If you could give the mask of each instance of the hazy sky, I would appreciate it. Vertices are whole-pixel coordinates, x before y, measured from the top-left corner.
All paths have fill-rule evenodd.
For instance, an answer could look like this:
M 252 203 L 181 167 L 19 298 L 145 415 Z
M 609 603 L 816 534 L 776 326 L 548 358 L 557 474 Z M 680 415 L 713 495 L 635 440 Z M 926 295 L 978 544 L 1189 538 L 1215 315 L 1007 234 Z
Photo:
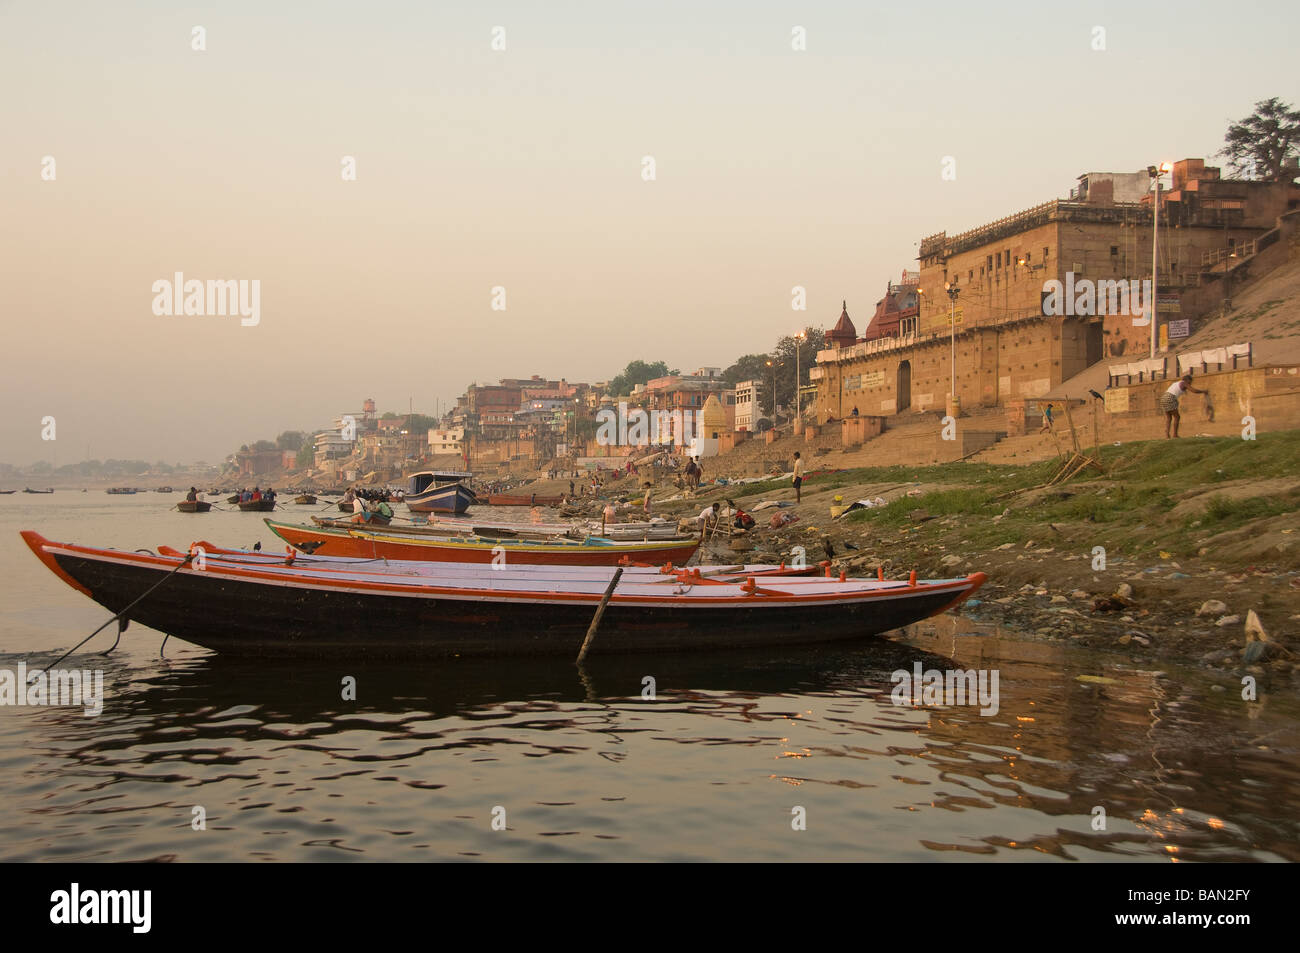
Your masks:
M 887 282 L 913 263 L 920 237 L 972 227 L 1066 193 L 1082 171 L 1126 171 L 1219 149 L 1226 126 L 1269 95 L 1300 101 L 1294 46 L 1300 23 L 1295 0 L 1232 5 L 1117 3 L 548 2 L 544 3 L 0 2 L 0 314 L 5 322 L 0 461 L 69 463 L 89 456 L 215 461 L 241 444 L 292 428 L 317 428 L 371 396 L 385 409 L 433 411 L 472 383 L 533 374 L 587 381 L 609 378 L 635 357 L 683 367 L 724 366 L 806 323 L 831 325 L 844 297 L 860 330 Z M 238 316 L 155 316 L 153 283 L 177 272 L 189 278 L 260 280 L 260 324 L 242 327 Z M 790 310 L 793 285 L 808 288 L 808 313 Z M 43 416 L 55 416 L 57 440 L 41 441 Z M 957 180 L 940 179 L 942 157 L 956 158 Z M 505 287 L 507 310 L 492 311 L 493 287 Z M 356 181 L 342 179 L 343 156 L 355 156 Z M 806 52 L 791 49 L 794 27 L 806 29 Z M 643 156 L 655 158 L 655 181 L 643 180 Z M 1094 27 L 1105 28 L 1105 51 L 1093 51 Z M 505 51 L 492 50 L 496 26 L 504 28 Z M 192 49 L 198 25 L 207 49 Z

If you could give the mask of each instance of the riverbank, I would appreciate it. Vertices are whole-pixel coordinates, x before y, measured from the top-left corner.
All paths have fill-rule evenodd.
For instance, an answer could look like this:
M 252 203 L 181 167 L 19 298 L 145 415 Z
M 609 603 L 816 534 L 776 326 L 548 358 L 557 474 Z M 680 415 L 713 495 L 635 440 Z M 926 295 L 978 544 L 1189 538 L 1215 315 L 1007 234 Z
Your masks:
M 801 546 L 810 562 L 829 560 L 833 572 L 900 577 L 914 569 L 924 577 L 986 572 L 990 582 L 961 612 L 1022 630 L 1044 640 L 1070 640 L 1089 647 L 1114 649 L 1139 658 L 1170 658 L 1241 673 L 1291 675 L 1300 659 L 1293 637 L 1300 611 L 1300 432 L 1282 432 L 1247 441 L 1233 438 L 1189 438 L 1105 446 L 1100 466 L 1048 487 L 1059 461 L 999 465 L 964 463 L 919 467 L 864 468 L 816 474 L 806 482 L 798 505 L 788 476 L 755 483 L 703 486 L 693 494 L 664 482 L 652 489 L 653 512 L 659 516 L 694 518 L 709 502 L 731 499 L 760 519 L 757 528 L 736 540 L 723 536 L 702 549 L 704 562 L 791 560 Z M 631 477 L 606 486 L 607 493 L 639 502 L 641 478 Z M 860 500 L 884 501 L 833 520 L 830 512 L 838 497 L 840 506 Z M 776 511 L 799 519 L 774 530 L 768 521 Z M 1245 630 L 1252 611 L 1260 622 L 1253 637 Z

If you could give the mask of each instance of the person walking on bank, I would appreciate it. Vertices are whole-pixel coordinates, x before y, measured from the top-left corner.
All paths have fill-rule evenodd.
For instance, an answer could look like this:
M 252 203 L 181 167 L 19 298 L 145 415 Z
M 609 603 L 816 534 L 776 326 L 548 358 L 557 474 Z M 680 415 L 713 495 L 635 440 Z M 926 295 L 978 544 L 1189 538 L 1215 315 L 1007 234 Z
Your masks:
M 1053 424 L 1053 405 L 1049 402 L 1044 409 L 1043 414 L 1043 421 L 1039 432 L 1051 432 Z
M 1178 438 L 1180 421 L 1179 404 L 1180 398 L 1188 392 L 1204 394 L 1208 394 L 1207 390 L 1198 389 L 1191 386 L 1193 378 L 1192 373 L 1185 373 L 1181 379 L 1170 386 L 1160 398 L 1159 405 L 1166 418 L 1166 439 L 1171 437 L 1170 429 L 1172 424 L 1172 438 Z
M 796 451 L 794 455 L 793 484 L 796 491 L 796 503 L 801 502 L 801 488 L 803 480 L 804 466 L 800 452 Z

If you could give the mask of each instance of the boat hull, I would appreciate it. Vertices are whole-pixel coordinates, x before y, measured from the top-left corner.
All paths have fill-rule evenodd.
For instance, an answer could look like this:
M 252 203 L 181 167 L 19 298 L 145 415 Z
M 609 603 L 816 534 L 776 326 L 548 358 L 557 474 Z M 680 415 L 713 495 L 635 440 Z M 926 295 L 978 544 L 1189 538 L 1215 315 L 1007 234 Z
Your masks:
M 211 502 L 203 501 L 183 501 L 175 505 L 180 512 L 193 513 L 201 513 L 210 511 L 212 506 Z
M 270 512 L 274 510 L 275 506 L 275 500 L 262 500 L 243 502 L 238 503 L 239 510 L 246 512 Z
M 506 596 L 478 591 L 403 587 L 309 579 L 297 584 L 292 576 L 210 567 L 171 573 L 177 560 L 117 551 L 92 550 L 47 542 L 34 533 L 23 533 L 30 547 L 54 573 L 115 614 L 162 580 L 167 580 L 130 611 L 131 620 L 217 652 L 250 656 L 381 658 L 412 657 L 574 655 L 582 644 L 600 594 L 535 593 Z M 937 614 L 965 599 L 985 581 L 981 573 L 964 579 L 897 588 L 867 597 L 822 600 L 816 606 L 792 596 L 716 599 L 717 605 L 686 605 L 668 595 L 654 600 L 616 596 L 607 605 L 595 651 L 601 654 L 795 646 L 870 637 Z
M 449 484 L 430 489 L 418 494 L 408 494 L 404 501 L 410 511 L 418 513 L 426 512 L 463 514 L 477 499 L 471 491 L 461 484 Z

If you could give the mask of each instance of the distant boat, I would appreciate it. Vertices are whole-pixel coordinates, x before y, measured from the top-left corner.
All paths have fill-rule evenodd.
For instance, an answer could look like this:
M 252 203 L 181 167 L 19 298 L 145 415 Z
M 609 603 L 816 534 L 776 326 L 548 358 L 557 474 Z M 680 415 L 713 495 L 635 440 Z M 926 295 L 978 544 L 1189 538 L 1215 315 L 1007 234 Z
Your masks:
M 163 486 L 158 488 L 157 488 L 156 492 L 161 493 L 171 493 L 175 492 L 172 486 Z
M 455 471 L 424 471 L 410 475 L 404 501 L 410 510 L 417 513 L 432 512 L 462 513 L 478 500 L 465 483 L 472 478 L 472 473 Z
M 24 488 L 24 493 L 31 494 L 52 494 L 54 491 L 52 487 L 44 490 L 34 490 L 30 488 Z
M 0 495 L 5 495 L 12 494 L 18 491 L 14 490 L 0 490 Z
M 189 513 L 201 513 L 211 511 L 212 505 L 210 502 L 197 500 L 195 501 L 183 501 L 175 505 L 180 512 Z
M 134 495 L 139 491 L 135 488 L 131 487 L 116 487 L 107 489 L 106 493 L 110 495 Z

